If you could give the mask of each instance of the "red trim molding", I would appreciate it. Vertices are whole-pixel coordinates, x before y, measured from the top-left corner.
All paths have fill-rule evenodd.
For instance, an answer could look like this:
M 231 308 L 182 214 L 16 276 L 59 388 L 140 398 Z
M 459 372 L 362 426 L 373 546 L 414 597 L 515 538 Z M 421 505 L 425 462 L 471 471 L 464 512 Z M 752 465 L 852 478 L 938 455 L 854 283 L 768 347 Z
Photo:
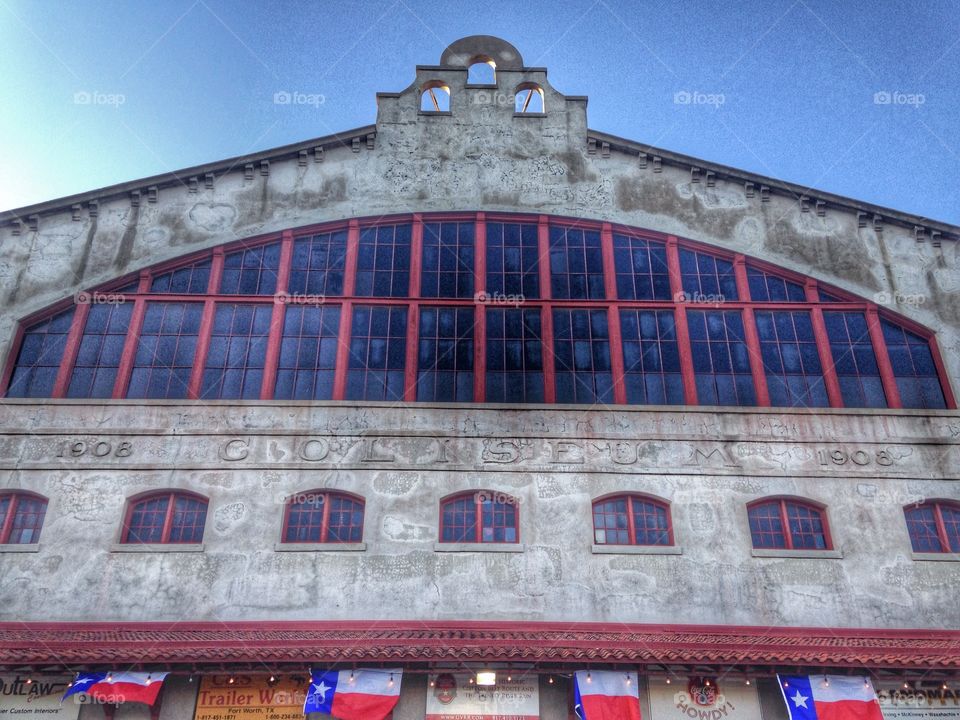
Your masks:
M 339 622 L 35 623 L 0 622 L 0 668 L 114 664 L 159 664 L 222 665 L 231 663 L 372 662 L 406 662 L 497 661 L 550 663 L 663 664 L 842 667 L 960 669 L 960 631 L 918 629 L 912 630 L 576 623 L 464 622 L 379 621 Z

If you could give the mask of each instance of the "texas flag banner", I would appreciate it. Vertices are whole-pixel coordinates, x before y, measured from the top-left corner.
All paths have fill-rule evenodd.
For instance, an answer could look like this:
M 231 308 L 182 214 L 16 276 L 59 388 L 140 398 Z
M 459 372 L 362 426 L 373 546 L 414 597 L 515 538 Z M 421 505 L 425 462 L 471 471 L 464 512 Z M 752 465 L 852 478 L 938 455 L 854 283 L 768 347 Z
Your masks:
M 154 673 L 126 672 L 105 672 L 103 673 L 80 673 L 64 694 L 61 703 L 69 696 L 82 693 L 105 703 L 114 704 L 129 702 L 138 702 L 153 706 L 162 687 L 164 680 L 168 673 L 164 672 Z
M 402 676 L 402 669 L 374 669 L 370 670 L 339 671 L 313 670 L 304 706 L 304 715 L 314 712 L 326 713 L 339 720 L 384 720 L 398 702 Z
M 810 675 L 812 676 L 777 676 L 791 720 L 884 720 L 875 690 L 869 677 L 855 676 Z
M 575 673 L 574 692 L 574 707 L 576 715 L 583 720 L 640 720 L 640 714 L 637 672 L 599 671 L 579 671 Z

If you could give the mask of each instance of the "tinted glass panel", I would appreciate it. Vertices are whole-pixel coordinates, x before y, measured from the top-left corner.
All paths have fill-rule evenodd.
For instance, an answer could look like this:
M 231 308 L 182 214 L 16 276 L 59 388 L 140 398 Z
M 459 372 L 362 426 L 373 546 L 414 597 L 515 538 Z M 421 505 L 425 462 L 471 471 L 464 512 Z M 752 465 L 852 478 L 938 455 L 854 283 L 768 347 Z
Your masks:
M 186 398 L 193 365 L 202 312 L 202 303 L 147 303 L 127 396 L 131 398 Z
M 687 315 L 693 363 L 696 379 L 698 399 L 701 405 L 733 405 L 748 406 L 756 404 L 755 392 L 749 360 L 749 353 L 744 337 L 744 327 L 740 311 L 710 311 L 688 310 Z
M 347 234 L 345 230 L 296 239 L 294 243 L 288 287 L 288 291 L 294 301 L 300 296 L 304 296 L 305 301 L 317 301 L 327 296 L 338 296 L 343 294 Z
M 486 312 L 486 400 L 490 402 L 517 402 L 538 403 L 544 401 L 544 385 L 540 309 L 500 309 L 488 308 Z
M 273 243 L 230 253 L 225 256 L 220 292 L 224 294 L 257 295 L 270 295 L 275 292 L 280 259 L 280 243 Z
M 620 234 L 613 234 L 614 260 L 618 298 L 624 300 L 667 300 L 671 298 L 669 274 L 666 255 L 666 246 L 662 243 Z
M 899 326 L 885 319 L 880 320 L 890 360 L 896 380 L 903 408 L 912 408 L 942 409 L 947 407 L 929 343 L 926 339 Z
M 323 400 L 332 399 L 340 317 L 340 306 L 291 306 L 286 307 L 274 398 L 280 399 Z
M 877 363 L 865 316 L 860 312 L 824 312 L 824 320 L 831 347 L 831 351 L 845 407 L 886 407 L 887 404 Z
M 67 337 L 73 320 L 74 308 L 31 326 L 24 333 L 11 380 L 7 392 L 7 397 L 52 397 L 56 378 L 66 345 Z
M 125 536 L 124 542 L 133 544 L 162 542 L 164 530 L 170 498 L 168 494 L 143 500 L 135 504 L 130 515 Z
M 355 293 L 359 296 L 388 297 L 408 297 L 411 233 L 411 225 L 385 225 L 382 226 L 362 228 L 360 232 Z
M 202 380 L 201 397 L 207 399 L 258 399 L 260 395 L 273 306 L 245 304 L 217 304 L 212 333 Z
M 48 502 L 42 499 L 24 495 L 16 495 L 11 498 L 6 498 L 8 505 L 13 505 L 14 516 L 9 536 L 5 542 L 11 544 L 32 544 L 38 542 Z M 5 519 L 5 513 L 1 504 L 0 507 L 0 523 Z
M 353 311 L 346 397 L 351 400 L 402 400 L 404 395 L 404 379 L 407 311 L 405 307 L 378 307 L 355 307 Z
M 487 275 L 486 292 L 493 297 L 501 296 L 522 302 L 524 298 L 535 299 L 540 297 L 539 286 L 539 272 L 538 227 L 534 224 L 500 223 L 493 222 L 486 225 L 486 263 Z
M 150 292 L 155 293 L 188 294 L 201 294 L 207 292 L 211 267 L 211 262 L 209 259 L 191 265 L 154 276 L 151 283 Z M 135 286 L 128 292 L 135 292 Z
M 606 310 L 574 310 L 554 309 L 553 314 L 556 391 L 556 401 L 562 403 L 613 403 L 613 390 L 607 318 Z
M 822 370 L 809 312 L 766 311 L 756 310 L 755 317 L 771 405 L 785 407 L 825 407 L 829 405 L 822 374 Z
M 748 266 L 747 274 L 751 298 L 753 302 L 806 302 L 806 295 L 804 286 L 781 277 L 764 272 Z
M 603 299 L 605 294 L 602 256 L 599 231 L 586 230 L 557 226 L 550 226 L 550 260 L 552 297 L 563 299 Z
M 442 308 L 431 307 L 420 310 L 418 357 L 417 401 L 451 401 L 468 402 L 473 400 L 474 312 L 473 307 L 457 308 Z
M 711 255 L 681 248 L 679 253 L 682 287 L 688 302 L 721 302 L 725 300 L 737 300 L 738 296 L 733 266 L 731 262 Z
M 679 354 L 674 323 L 674 312 L 670 310 L 620 310 L 620 316 L 627 402 L 633 404 L 683 404 L 684 397 Z
M 477 542 L 477 508 L 478 500 L 474 495 L 459 498 L 445 502 L 441 508 L 441 542 Z
M 202 542 L 206 516 L 207 502 L 191 497 L 177 496 L 174 502 L 174 511 L 172 516 L 169 539 L 170 543 L 198 543 Z
M 125 342 L 128 335 L 133 303 L 118 304 L 99 304 L 91 305 L 68 388 L 67 396 L 73 398 L 111 398 Z
M 439 298 L 471 298 L 474 294 L 474 223 L 448 223 L 425 223 L 423 231 L 423 253 L 420 296 L 424 297 Z
M 754 548 L 761 549 L 773 548 L 778 549 L 784 549 L 788 546 L 785 539 L 780 502 L 772 502 L 759 505 L 753 505 L 748 512 L 749 523 Z

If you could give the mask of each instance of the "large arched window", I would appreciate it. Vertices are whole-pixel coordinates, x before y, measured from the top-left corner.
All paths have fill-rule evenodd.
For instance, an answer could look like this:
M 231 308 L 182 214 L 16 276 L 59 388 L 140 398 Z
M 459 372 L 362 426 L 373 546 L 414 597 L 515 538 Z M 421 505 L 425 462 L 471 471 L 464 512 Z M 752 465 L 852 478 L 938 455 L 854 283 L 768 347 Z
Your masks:
M 431 81 L 422 86 L 421 93 L 420 108 L 421 112 L 434 113 L 445 113 L 450 111 L 450 87 L 441 81 Z
M 121 544 L 193 544 L 202 543 L 207 511 L 207 499 L 199 495 L 183 491 L 160 491 L 132 499 L 129 503 L 121 534 Z
M 496 86 L 496 63 L 488 57 L 484 56 L 477 56 L 472 59 L 469 65 L 468 70 L 467 85 Z
M 504 493 L 489 490 L 481 490 L 459 494 L 442 500 L 440 508 L 440 543 L 519 543 L 519 512 L 517 499 L 512 496 Z
M 775 498 L 758 500 L 748 505 L 748 517 L 753 547 L 758 550 L 771 549 L 802 550 L 832 550 L 832 545 L 824 507 L 811 502 L 789 498 Z
M 6 397 L 565 403 L 787 407 L 956 408 L 955 400 L 932 332 L 876 304 L 756 259 L 661 234 L 600 222 L 497 213 L 439 213 L 335 222 L 233 243 L 168 262 L 75 296 L 23 321 L 0 383 Z
M 960 553 L 960 501 L 934 500 L 917 505 L 908 506 L 904 509 L 909 535 L 914 552 L 933 553 Z
M 515 112 L 518 114 L 543 114 L 545 111 L 544 90 L 540 86 L 534 83 L 523 83 L 516 88 L 515 101 Z
M 14 492 L 0 492 L 0 544 L 33 544 L 38 543 L 47 507 L 47 500 L 41 496 L 28 492 L 16 491 Z
M 655 545 L 668 546 L 673 545 L 673 534 L 670 509 L 667 503 L 646 496 L 629 494 L 604 497 L 593 501 L 593 514 L 594 542 L 599 545 Z
M 282 536 L 282 543 L 360 543 L 362 538 L 364 515 L 364 502 L 361 498 L 346 493 L 321 490 L 314 490 L 298 493 L 289 498 L 286 506 Z

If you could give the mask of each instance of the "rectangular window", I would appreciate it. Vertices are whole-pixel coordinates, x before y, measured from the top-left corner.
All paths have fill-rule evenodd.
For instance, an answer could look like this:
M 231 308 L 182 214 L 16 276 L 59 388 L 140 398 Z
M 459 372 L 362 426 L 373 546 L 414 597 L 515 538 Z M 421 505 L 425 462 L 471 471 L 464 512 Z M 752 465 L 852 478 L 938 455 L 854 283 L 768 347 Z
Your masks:
M 288 290 L 291 295 L 307 295 L 319 297 L 343 295 L 343 291 L 347 236 L 347 232 L 342 230 L 302 238 L 298 238 L 294 241 Z
M 203 307 L 202 303 L 170 303 L 152 302 L 147 304 L 128 390 L 127 396 L 131 398 L 186 398 L 193 365 Z
M 510 296 L 521 299 L 536 299 L 540 297 L 539 286 L 539 268 L 538 227 L 534 224 L 502 223 L 491 222 L 486 225 L 486 292 L 493 296 Z
M 751 267 L 747 267 L 747 275 L 749 288 L 752 302 L 806 302 L 806 294 L 804 286 L 781 277 L 767 273 Z
M 66 311 L 32 326 L 24 332 L 14 371 L 7 392 L 7 396 L 18 398 L 51 397 L 66 346 L 67 338 L 74 317 L 74 307 Z
M 275 293 L 280 260 L 280 244 L 278 242 L 230 253 L 225 256 L 220 290 L 221 294 L 246 295 L 271 295 Z
M 593 231 L 557 226 L 550 226 L 550 260 L 552 297 L 560 299 L 604 299 L 605 295 L 602 254 L 599 231 Z
M 756 404 L 755 390 L 749 360 L 748 348 L 745 340 L 743 320 L 740 311 L 711 311 L 687 310 L 687 317 L 699 405 L 731 405 L 748 406 Z
M 286 307 L 277 375 L 275 399 L 320 400 L 332 400 L 340 313 L 340 306 L 291 306 Z
M 708 254 L 681 248 L 679 253 L 682 287 L 687 300 L 693 302 L 721 302 L 725 300 L 737 300 L 738 296 L 733 263 Z
M 888 407 L 880 374 L 865 315 L 861 312 L 831 312 L 824 312 L 824 319 L 843 401 L 845 407 Z
M 404 377 L 407 323 L 407 309 L 403 307 L 354 307 L 352 319 L 350 354 L 346 393 L 348 400 L 402 400 L 404 396 Z
M 544 403 L 544 384 L 540 309 L 503 309 L 487 308 L 486 316 L 486 402 Z
M 202 383 L 200 397 L 206 399 L 258 399 L 260 394 L 273 307 L 268 305 L 234 304 L 217 304 Z
M 356 296 L 379 297 L 408 297 L 411 236 L 411 225 L 382 225 L 374 227 L 368 227 L 360 229 L 355 292 Z
M 420 296 L 430 298 L 472 298 L 474 294 L 474 222 L 445 222 L 443 223 L 425 223 L 423 231 L 423 251 Z
M 670 283 L 665 244 L 640 238 L 618 234 L 613 234 L 614 260 L 618 298 L 622 300 L 667 300 L 671 298 Z
M 133 307 L 132 303 L 93 304 L 90 308 L 66 396 L 73 398 L 109 398 L 112 394 L 126 338 L 129 333 L 129 326 Z
M 675 330 L 675 318 L 672 310 L 634 310 L 622 309 L 620 313 L 621 329 L 627 402 L 631 404 L 685 404 L 679 354 Z
M 553 309 L 556 401 L 560 403 L 613 403 L 613 384 L 611 367 L 607 316 L 605 310 L 587 310 Z
M 929 343 L 926 339 L 886 320 L 880 321 L 903 408 L 940 409 L 947 407 Z
M 473 400 L 474 309 L 470 307 L 460 308 L 447 308 L 427 307 L 420 310 L 418 357 L 417 401 L 448 401 L 469 402 Z
M 755 316 L 771 405 L 782 407 L 827 407 L 829 403 L 823 378 L 820 360 L 809 312 L 767 311 L 756 310 Z

